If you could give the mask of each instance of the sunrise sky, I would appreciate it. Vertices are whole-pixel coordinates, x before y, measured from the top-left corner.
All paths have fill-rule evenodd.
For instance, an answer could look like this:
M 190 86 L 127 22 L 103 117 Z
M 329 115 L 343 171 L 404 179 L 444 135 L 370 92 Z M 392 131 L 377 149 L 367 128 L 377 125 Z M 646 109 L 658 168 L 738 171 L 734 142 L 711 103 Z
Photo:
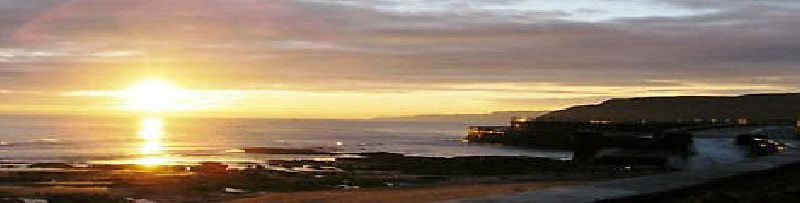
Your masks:
M 71 114 L 125 114 L 152 112 L 205 116 L 305 118 L 367 118 L 381 116 L 446 113 L 481 113 L 502 110 L 551 110 L 578 104 L 593 103 L 615 97 L 697 95 L 731 95 L 751 93 L 798 92 L 800 84 L 800 3 L 795 0 L 732 1 L 728 0 L 577 0 L 568 2 L 545 0 L 141 0 L 0 0 L 0 113 Z

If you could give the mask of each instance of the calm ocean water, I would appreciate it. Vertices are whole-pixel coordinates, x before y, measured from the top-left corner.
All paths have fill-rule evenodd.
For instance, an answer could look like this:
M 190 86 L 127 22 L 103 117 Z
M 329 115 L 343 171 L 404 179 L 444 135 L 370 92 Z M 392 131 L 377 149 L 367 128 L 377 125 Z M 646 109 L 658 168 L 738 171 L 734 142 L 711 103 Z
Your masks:
M 370 120 L 281 119 L 228 119 L 141 117 L 131 118 L 108 117 L 7 115 L 0 117 L 0 160 L 99 160 L 146 156 L 193 156 L 197 159 L 231 159 L 252 160 L 278 158 L 273 155 L 247 155 L 239 153 L 226 153 L 226 150 L 249 147 L 317 148 L 347 153 L 368 152 L 391 152 L 417 156 L 436 156 L 443 157 L 466 156 L 528 156 L 570 159 L 573 153 L 566 151 L 539 150 L 463 143 L 459 140 L 464 137 L 467 124 L 454 122 L 401 122 Z
M 14 161 L 47 162 L 54 161 L 116 163 L 159 162 L 165 160 L 184 162 L 218 161 L 229 162 L 255 162 L 280 159 L 330 159 L 331 155 L 275 155 L 235 153 L 229 150 L 249 147 L 310 148 L 342 153 L 377 152 L 401 153 L 412 156 L 454 157 L 459 156 L 518 156 L 547 157 L 559 159 L 571 159 L 572 151 L 549 150 L 465 143 L 459 141 L 465 136 L 467 123 L 453 122 L 430 122 L 363 120 L 289 119 L 230 119 L 139 117 L 134 118 L 65 116 L 6 116 L 0 116 L 0 161 Z M 789 126 L 747 129 L 723 129 L 697 133 L 689 157 L 675 157 L 675 165 L 680 168 L 701 169 L 714 165 L 741 161 L 748 158 L 747 150 L 733 143 L 734 137 L 741 133 L 756 131 L 768 132 L 773 138 L 789 143 L 791 153 L 800 153 L 796 146 L 800 146 L 797 140 L 792 138 L 794 131 Z

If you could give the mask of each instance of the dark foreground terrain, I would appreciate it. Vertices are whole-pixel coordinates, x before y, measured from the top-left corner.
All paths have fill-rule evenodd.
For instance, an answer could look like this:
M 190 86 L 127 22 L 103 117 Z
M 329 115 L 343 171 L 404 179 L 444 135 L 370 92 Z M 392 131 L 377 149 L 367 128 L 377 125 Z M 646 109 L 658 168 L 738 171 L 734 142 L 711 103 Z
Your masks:
M 758 202 L 762 203 L 773 202 L 800 202 L 800 163 L 796 163 L 782 168 L 766 171 L 757 172 L 726 178 L 722 180 L 699 186 L 663 193 L 612 201 L 609 202 L 643 202 L 658 203 L 665 202 L 690 203 L 713 202 Z
M 277 199 L 296 198 L 309 198 L 313 195 L 339 195 L 353 193 L 394 195 L 399 197 L 408 192 L 417 193 L 422 197 L 428 195 L 455 198 L 461 198 L 509 192 L 516 192 L 548 187 L 619 178 L 625 178 L 666 172 L 671 169 L 661 165 L 595 164 L 582 164 L 569 161 L 527 157 L 460 157 L 454 158 L 408 157 L 400 154 L 382 153 L 365 153 L 359 158 L 351 158 L 334 161 L 275 161 L 266 166 L 232 169 L 219 163 L 204 163 L 198 166 L 140 166 L 132 165 L 104 166 L 100 165 L 81 168 L 72 168 L 68 165 L 58 164 L 40 164 L 36 170 L 21 172 L 6 171 L 0 178 L 0 202 L 19 202 L 20 198 L 31 198 L 45 200 L 51 203 L 104 202 L 130 202 L 143 199 L 155 202 L 222 202 L 245 198 L 281 196 Z M 405 198 L 406 202 L 428 201 L 437 199 L 411 199 Z M 472 192 L 464 193 L 461 188 L 471 188 Z

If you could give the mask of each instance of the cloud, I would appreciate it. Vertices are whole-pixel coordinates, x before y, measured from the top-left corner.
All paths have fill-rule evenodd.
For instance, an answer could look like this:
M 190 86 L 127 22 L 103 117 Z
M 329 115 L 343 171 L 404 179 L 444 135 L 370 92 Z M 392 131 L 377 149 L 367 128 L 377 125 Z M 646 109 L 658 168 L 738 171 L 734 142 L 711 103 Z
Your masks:
M 190 84 L 199 88 L 256 90 L 268 88 L 309 91 L 356 91 L 375 92 L 464 91 L 447 87 L 509 83 L 520 86 L 544 83 L 565 86 L 649 87 L 658 91 L 664 81 L 738 87 L 752 84 L 759 88 L 725 88 L 710 90 L 697 86 L 681 86 L 680 91 L 662 91 L 657 94 L 731 94 L 785 90 L 800 84 L 800 74 L 797 70 L 800 56 L 800 6 L 789 0 L 745 1 L 697 0 L 645 0 L 631 1 L 597 0 L 570 4 L 529 0 L 475 1 L 404 1 L 384 0 L 362 1 L 280 0 L 196 0 L 192 1 L 134 0 L 48 0 L 41 1 L 0 1 L 0 79 L 0 84 L 9 89 L 66 89 L 90 86 L 102 89 L 119 88 L 110 82 L 97 82 L 110 79 L 121 81 L 152 72 L 175 77 L 189 84 L 193 77 L 205 84 Z M 576 94 L 581 91 L 520 90 L 512 88 L 496 88 L 491 91 L 539 91 L 550 94 Z M 653 92 L 629 92 L 632 96 L 647 95 Z M 609 95 L 613 90 L 601 90 L 600 95 Z

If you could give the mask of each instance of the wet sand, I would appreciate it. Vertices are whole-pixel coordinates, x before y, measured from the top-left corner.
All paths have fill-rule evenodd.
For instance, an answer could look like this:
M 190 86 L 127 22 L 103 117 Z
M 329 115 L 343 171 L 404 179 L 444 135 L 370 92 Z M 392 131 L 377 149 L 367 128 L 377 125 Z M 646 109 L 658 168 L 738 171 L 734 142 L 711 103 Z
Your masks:
M 407 187 L 403 188 L 384 188 L 358 189 L 345 191 L 339 190 L 266 194 L 260 197 L 240 199 L 226 202 L 227 203 L 262 203 L 266 202 L 275 203 L 303 203 L 307 202 L 324 203 L 373 203 L 377 202 L 388 203 L 401 203 L 432 202 L 466 198 L 472 198 L 496 195 L 508 194 L 562 186 L 576 185 L 586 183 L 578 181 L 560 181 L 558 182 L 524 183 L 488 184 L 445 185 L 433 186 L 424 186 L 416 188 Z
M 13 194 L 16 196 L 34 196 L 43 194 L 54 195 L 68 195 L 72 194 L 91 195 L 106 195 L 110 192 L 109 188 L 103 187 L 84 187 L 80 188 L 72 187 L 40 187 L 18 186 L 0 186 L 0 196 L 5 196 L 2 194 Z

